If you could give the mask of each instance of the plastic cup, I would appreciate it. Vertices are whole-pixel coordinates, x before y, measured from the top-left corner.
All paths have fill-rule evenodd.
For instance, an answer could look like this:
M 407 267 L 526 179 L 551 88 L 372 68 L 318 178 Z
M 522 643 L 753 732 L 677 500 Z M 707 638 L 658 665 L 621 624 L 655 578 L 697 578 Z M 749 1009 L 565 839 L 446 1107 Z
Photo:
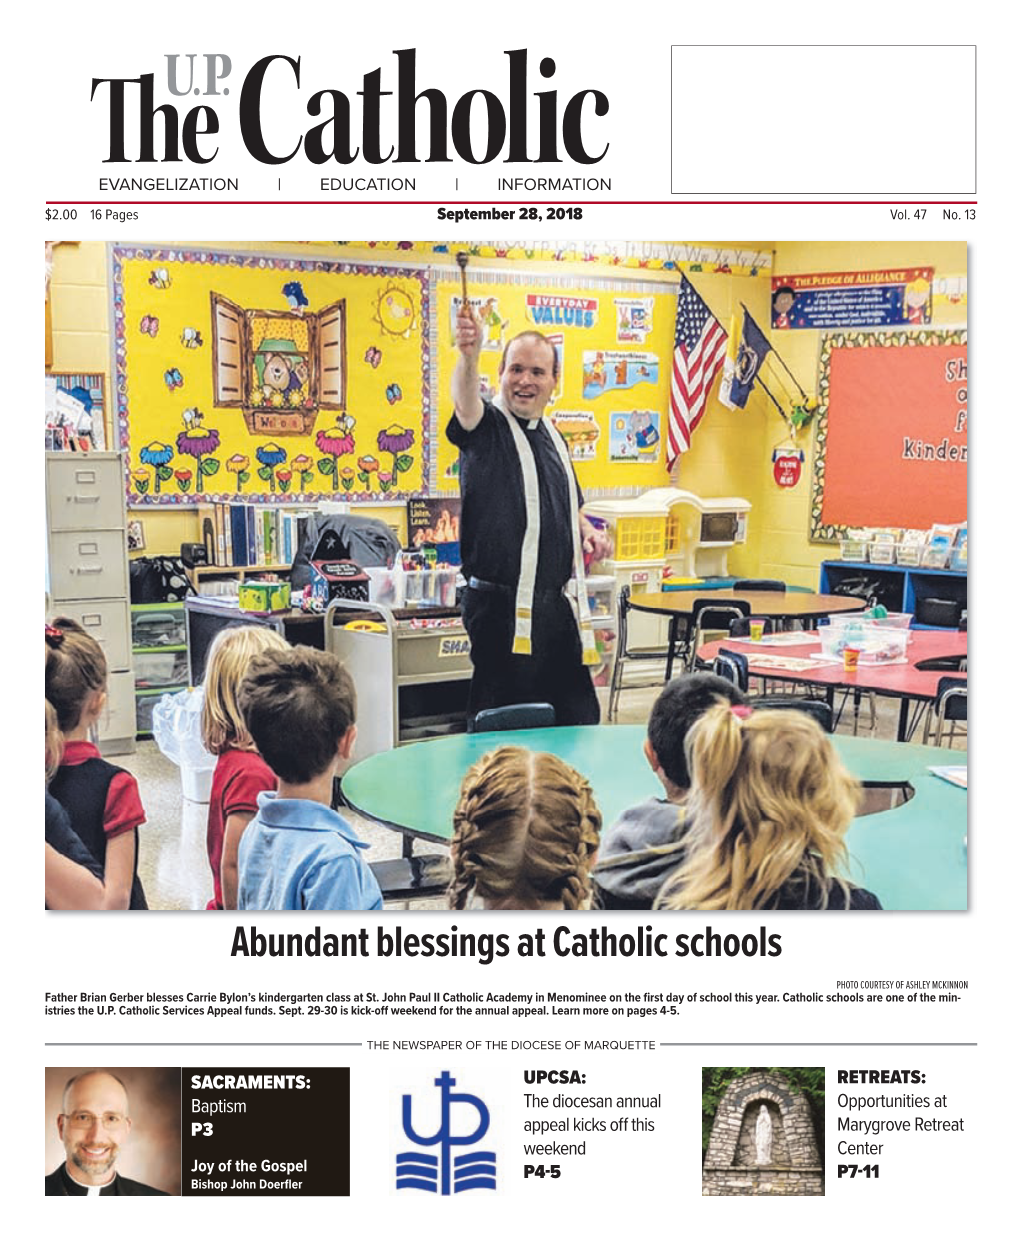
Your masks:
M 761 641 L 764 634 L 764 619 L 750 619 L 749 626 L 750 639 L 756 642 Z
M 855 673 L 858 667 L 860 652 L 859 648 L 848 646 L 843 649 L 844 672 L 849 673 Z

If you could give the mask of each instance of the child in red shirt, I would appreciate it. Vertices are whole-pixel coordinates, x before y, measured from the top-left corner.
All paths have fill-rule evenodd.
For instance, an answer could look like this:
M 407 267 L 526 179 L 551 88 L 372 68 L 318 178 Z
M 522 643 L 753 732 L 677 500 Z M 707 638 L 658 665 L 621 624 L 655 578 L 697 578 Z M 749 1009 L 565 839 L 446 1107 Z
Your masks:
M 106 761 L 88 737 L 106 705 L 107 663 L 99 643 L 74 620 L 59 617 L 46 626 L 46 698 L 55 712 L 63 750 L 60 765 L 48 789 L 66 810 L 75 833 L 102 868 L 106 892 L 106 907 L 141 909 L 148 908 L 137 872 L 137 828 L 146 820 L 136 781 L 130 773 Z
M 207 850 L 213 878 L 214 895 L 207 909 L 237 909 L 238 847 L 242 835 L 258 808 L 258 793 L 277 789 L 277 778 L 256 751 L 237 702 L 237 691 L 252 658 L 270 649 L 286 649 L 288 644 L 278 632 L 261 625 L 225 627 L 215 638 L 209 649 L 206 668 L 202 726 L 204 746 L 218 757 L 211 790 L 207 832 Z

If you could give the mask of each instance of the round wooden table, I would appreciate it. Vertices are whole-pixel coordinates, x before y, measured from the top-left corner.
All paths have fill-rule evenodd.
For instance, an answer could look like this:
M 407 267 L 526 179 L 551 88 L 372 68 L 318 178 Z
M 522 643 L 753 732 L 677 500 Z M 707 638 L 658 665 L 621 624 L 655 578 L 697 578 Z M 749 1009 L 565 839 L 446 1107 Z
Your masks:
M 667 683 L 672 675 L 674 653 L 681 619 L 691 619 L 695 602 L 709 600 L 721 606 L 734 602 L 748 603 L 751 616 L 783 620 L 807 620 L 838 613 L 862 611 L 867 605 L 865 600 L 849 596 L 779 591 L 739 591 L 730 589 L 708 590 L 703 594 L 687 589 L 631 595 L 628 605 L 631 609 L 670 617 L 665 679 Z

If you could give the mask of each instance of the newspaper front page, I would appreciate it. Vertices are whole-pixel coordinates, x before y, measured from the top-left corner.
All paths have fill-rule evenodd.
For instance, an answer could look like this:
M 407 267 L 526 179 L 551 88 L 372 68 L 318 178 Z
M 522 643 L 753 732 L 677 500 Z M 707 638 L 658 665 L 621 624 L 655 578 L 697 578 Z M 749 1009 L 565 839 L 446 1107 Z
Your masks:
M 45 1196 L 170 1195 L 121 1219 L 154 1235 L 334 1230 L 402 1236 L 687 1230 L 713 1235 L 960 1233 L 1005 1204 L 1011 1080 L 1011 755 L 1008 497 L 1013 491 L 1006 258 L 1001 32 L 975 10 L 732 6 L 721 11 L 298 8 L 154 13 L 136 6 L 48 17 L 20 95 L 33 225 L 11 243 L 20 288 L 46 286 L 44 424 L 18 408 L 9 543 L 28 606 L 12 608 L 8 674 L 25 718 L 35 718 L 39 589 L 45 589 L 48 790 L 45 911 L 34 878 L 10 882 L 8 1047 L 22 1133 L 8 1167 L 45 1176 Z M 969 745 L 969 507 L 979 511 L 982 661 L 979 764 Z M 968 485 L 970 332 L 986 358 L 988 404 L 1002 410 Z M 74 1222 L 33 1190 L 16 1226 L 104 1233 L 110 1221 Z M 38 723 L 12 730 L 11 781 L 37 764 Z M 11 318 L 19 356 L 38 357 L 39 304 Z

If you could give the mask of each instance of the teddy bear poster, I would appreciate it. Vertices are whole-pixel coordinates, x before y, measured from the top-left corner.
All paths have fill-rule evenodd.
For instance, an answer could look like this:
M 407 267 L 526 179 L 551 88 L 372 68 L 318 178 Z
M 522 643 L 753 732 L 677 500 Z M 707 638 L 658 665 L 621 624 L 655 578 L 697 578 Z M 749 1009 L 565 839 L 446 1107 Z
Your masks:
M 398 268 L 206 250 L 143 249 L 111 246 L 115 326 L 115 384 L 120 443 L 127 455 L 129 504 L 144 506 L 223 500 L 291 502 L 338 494 L 352 499 L 403 498 L 425 491 L 428 473 L 427 284 L 421 272 Z

